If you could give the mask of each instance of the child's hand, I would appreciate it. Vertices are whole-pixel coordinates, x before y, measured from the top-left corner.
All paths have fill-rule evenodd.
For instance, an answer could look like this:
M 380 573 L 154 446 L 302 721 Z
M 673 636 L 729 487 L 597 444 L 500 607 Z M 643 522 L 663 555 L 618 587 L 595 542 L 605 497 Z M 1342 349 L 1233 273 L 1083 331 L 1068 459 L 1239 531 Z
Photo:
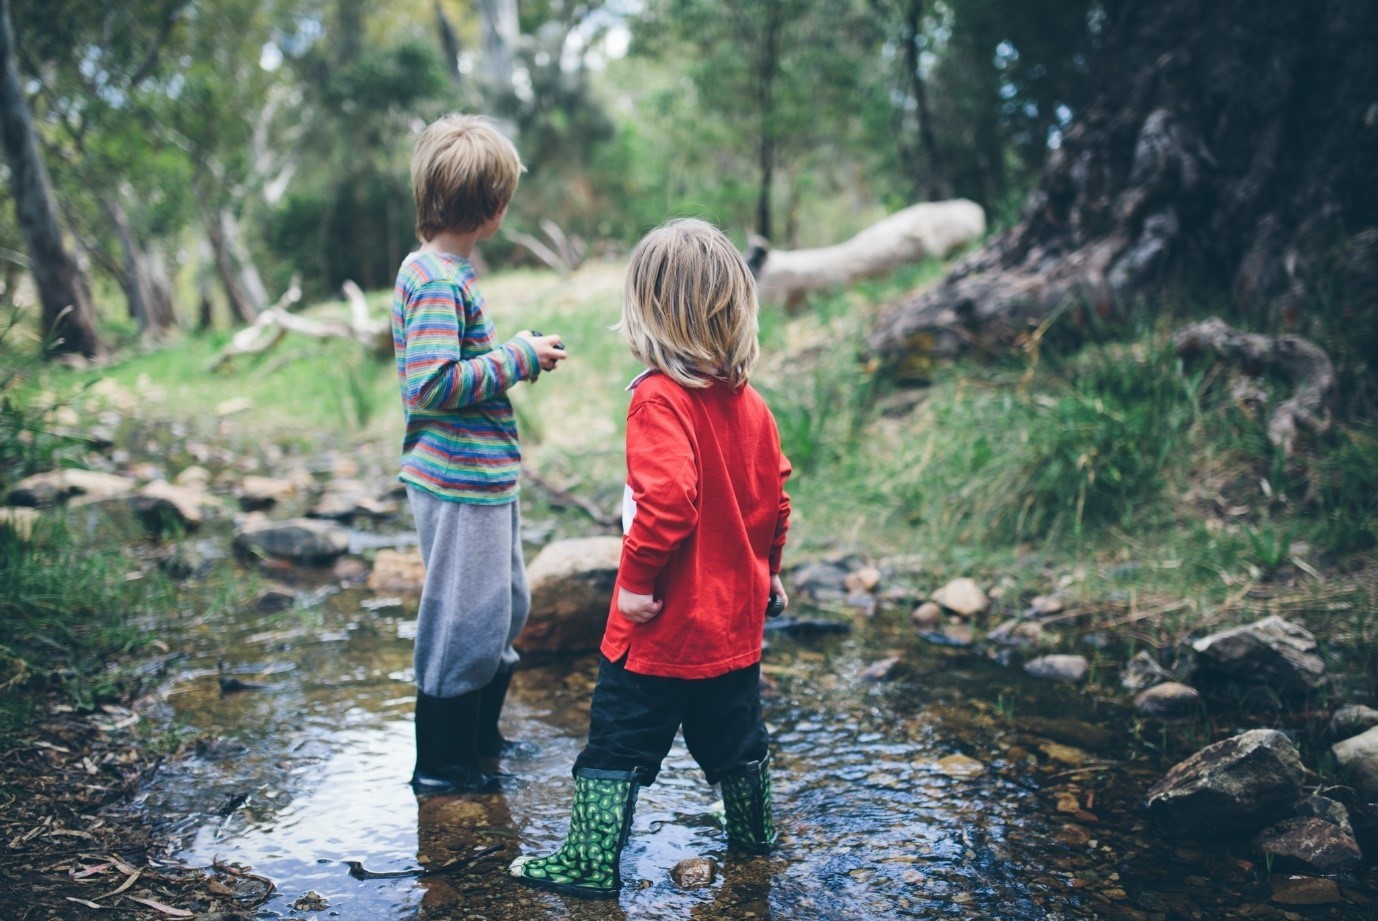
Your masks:
M 769 590 L 770 594 L 778 596 L 781 602 L 781 610 L 787 609 L 789 600 L 779 573 L 771 576 Z
M 647 623 L 659 614 L 663 607 L 663 601 L 658 601 L 650 594 L 639 594 L 630 592 L 618 585 L 618 609 L 622 616 L 637 624 Z
M 535 348 L 540 366 L 543 371 L 553 371 L 559 362 L 568 357 L 561 338 L 558 334 L 554 335 L 544 335 L 538 331 L 528 330 L 523 330 L 516 335 L 531 342 Z

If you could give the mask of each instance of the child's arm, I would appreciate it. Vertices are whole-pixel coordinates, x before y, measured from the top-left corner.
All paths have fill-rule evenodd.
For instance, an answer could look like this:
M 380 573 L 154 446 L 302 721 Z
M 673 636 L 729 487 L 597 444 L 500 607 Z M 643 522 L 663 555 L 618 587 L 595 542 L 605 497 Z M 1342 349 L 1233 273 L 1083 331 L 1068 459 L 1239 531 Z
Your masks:
M 669 406 L 654 400 L 647 400 L 633 406 L 628 416 L 626 433 L 628 480 L 635 506 L 635 512 L 624 540 L 618 579 L 619 588 L 638 595 L 653 594 L 656 579 L 671 554 L 694 530 L 698 523 L 697 498 L 697 469 L 686 426 Z
M 408 408 L 415 410 L 453 410 L 480 403 L 499 395 L 521 380 L 534 380 L 539 373 L 540 365 L 535 345 L 529 339 L 518 337 L 486 354 L 469 359 L 461 359 L 460 343 L 464 333 L 464 306 L 456 297 L 454 285 L 434 280 L 413 291 L 406 302 L 403 334 L 405 347 L 403 395 Z

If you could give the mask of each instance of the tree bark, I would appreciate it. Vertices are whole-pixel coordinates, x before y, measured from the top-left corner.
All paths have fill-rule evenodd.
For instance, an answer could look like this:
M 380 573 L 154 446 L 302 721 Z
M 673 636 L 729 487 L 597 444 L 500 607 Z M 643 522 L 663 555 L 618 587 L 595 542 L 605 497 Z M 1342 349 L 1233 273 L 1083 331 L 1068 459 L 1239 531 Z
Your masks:
M 130 314 L 136 321 L 141 335 L 153 339 L 161 338 L 168 330 L 176 325 L 176 317 L 170 288 L 165 278 L 160 279 L 150 258 L 136 239 L 125 210 L 115 194 L 100 196 L 100 203 L 121 247 L 121 262 L 117 275 L 128 302 Z
M 219 278 L 233 316 L 242 323 L 253 323 L 258 313 L 244 288 L 236 267 L 219 210 L 203 204 L 201 209 L 203 221 Z
M 956 267 L 940 286 L 887 309 L 867 340 L 871 354 L 889 365 L 960 352 L 974 344 L 994 351 L 1010 348 L 1059 309 L 1076 322 L 1094 313 L 1113 323 L 1131 306 L 1172 285 L 1214 290 L 1261 325 L 1295 323 L 1326 280 L 1336 251 L 1373 254 L 1375 248 L 1348 245 L 1378 223 L 1378 186 L 1371 179 L 1378 158 L 1378 6 L 1365 0 L 1334 0 L 1302 5 L 1283 0 L 1228 0 L 1206 4 L 1193 0 L 1164 0 L 1157 4 L 1118 4 L 1109 11 L 1104 42 L 1088 77 L 1100 90 L 1053 153 L 1016 226 Z
M 910 170 L 916 193 L 926 193 L 927 201 L 939 201 L 942 197 L 940 174 L 940 160 L 928 105 L 926 86 L 922 73 L 918 42 L 922 32 L 923 0 L 907 0 L 905 11 L 905 48 L 904 57 L 911 95 L 915 101 L 919 144 L 924 153 L 923 163 L 911 156 Z
M 512 91 L 515 48 L 520 37 L 516 0 L 479 0 L 479 9 L 482 26 L 483 55 L 481 63 L 483 79 L 489 92 L 497 94 L 492 98 L 501 99 Z
M 29 257 L 29 268 L 40 297 L 42 326 L 49 353 L 74 353 L 92 357 L 101 353 L 101 343 L 96 330 L 94 311 L 85 290 L 78 267 L 64 243 L 57 216 L 50 179 L 40 156 L 32 120 L 17 66 L 15 38 L 11 21 L 9 0 L 0 0 L 0 129 L 10 170 L 9 186 Z
M 757 89 L 760 106 L 758 161 L 760 173 L 757 212 L 757 233 L 767 241 L 773 238 L 771 199 L 776 152 L 774 97 L 774 82 L 778 78 L 780 33 L 782 28 L 782 11 L 776 0 L 771 0 L 768 6 L 762 37 L 762 45 L 757 63 Z
M 437 22 L 437 32 L 443 58 L 452 83 L 456 86 L 461 85 L 462 81 L 458 60 L 461 48 L 457 34 L 444 10 L 440 0 L 435 0 L 434 6 Z

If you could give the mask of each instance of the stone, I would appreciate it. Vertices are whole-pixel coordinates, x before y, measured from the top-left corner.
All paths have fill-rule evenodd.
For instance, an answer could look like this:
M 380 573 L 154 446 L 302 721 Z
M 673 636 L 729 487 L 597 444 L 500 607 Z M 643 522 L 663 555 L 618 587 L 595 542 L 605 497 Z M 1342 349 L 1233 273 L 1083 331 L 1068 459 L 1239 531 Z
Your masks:
M 1137 693 L 1157 684 L 1170 680 L 1171 676 L 1147 650 L 1139 650 L 1121 670 L 1121 685 L 1128 691 Z
M 1300 801 L 1295 808 L 1295 814 L 1299 817 L 1313 817 L 1322 819 L 1338 827 L 1343 831 L 1352 835 L 1353 830 L 1346 807 L 1342 803 L 1316 793 Z
M 151 533 L 160 534 L 170 531 L 192 532 L 200 528 L 207 518 L 207 513 L 219 508 L 219 502 L 202 491 L 188 487 L 176 486 L 159 479 L 142 487 L 127 500 L 130 508 Z
M 867 566 L 850 573 L 844 578 L 843 587 L 850 593 L 873 593 L 881 581 L 881 573 L 876 567 Z
M 893 679 L 904 664 L 900 656 L 892 656 L 872 663 L 858 673 L 858 678 L 870 681 L 881 681 Z
M 267 588 L 258 595 L 254 603 L 254 611 L 263 614 L 271 614 L 290 609 L 296 605 L 296 595 L 284 588 Z
M 205 490 L 211 485 L 212 475 L 208 469 L 200 465 L 190 465 L 179 472 L 172 481 L 174 485 L 194 489 Z
M 425 568 L 419 548 L 414 547 L 403 550 L 383 549 L 378 550 L 366 583 L 368 588 L 375 592 L 420 595 L 425 579 Z
M 693 889 L 706 887 L 712 885 L 716 878 L 717 870 L 716 864 L 712 860 L 704 858 L 691 858 L 680 861 L 671 868 L 670 873 L 671 878 L 675 885 L 682 889 Z
M 1374 727 L 1360 734 L 1334 744 L 1331 751 L 1340 767 L 1350 778 L 1353 784 L 1368 802 L 1378 801 L 1378 727 Z
M 1274 877 L 1270 899 L 1274 903 L 1284 905 L 1321 905 L 1341 902 L 1342 898 L 1337 885 L 1334 880 L 1319 877 L 1305 876 L 1289 876 L 1285 877 Z
M 1333 823 L 1317 817 L 1295 817 L 1284 820 L 1260 833 L 1254 843 L 1255 849 L 1281 871 L 1299 870 L 1305 872 L 1329 875 L 1348 873 L 1362 862 L 1363 855 L 1355 838 Z
M 1305 693 L 1321 687 L 1327 681 L 1327 670 L 1313 635 L 1302 627 L 1275 615 L 1250 624 L 1219 632 L 1195 641 L 1192 645 L 1198 656 L 1198 666 L 1208 672 L 1218 673 L 1228 678 L 1249 683 L 1265 684 L 1280 690 Z
M 329 483 L 320 498 L 307 515 L 311 517 L 350 521 L 358 517 L 384 518 L 396 514 L 398 510 L 398 504 L 390 500 L 380 500 L 371 495 L 364 484 L 356 480 L 336 480 Z
M 1298 798 L 1305 772 L 1298 751 L 1287 736 L 1275 730 L 1255 729 L 1212 744 L 1174 766 L 1147 794 L 1148 813 L 1170 834 L 1191 835 L 1216 835 L 1254 831 L 1284 817 Z
M 933 768 L 936 772 L 949 777 L 961 779 L 978 776 L 985 771 L 985 765 L 980 761 L 962 754 L 953 754 L 942 758 L 933 764 Z
M 941 624 L 944 616 L 941 607 L 934 602 L 926 601 L 918 606 L 911 614 L 910 619 L 913 624 L 921 629 L 931 629 Z
M 526 652 L 585 652 L 598 648 L 610 609 L 621 552 L 622 538 L 608 536 L 556 540 L 544 547 L 526 569 L 532 598 L 531 611 L 527 624 L 515 644 Z
M 962 623 L 941 624 L 936 630 L 924 631 L 919 634 L 923 639 L 939 645 L 957 647 L 969 647 L 975 642 L 975 635 L 970 625 Z
M 224 400 L 217 404 L 214 411 L 219 416 L 223 418 L 250 410 L 254 405 L 248 397 L 238 396 Z
M 990 599 L 974 580 L 967 578 L 959 578 L 949 582 L 934 593 L 930 600 L 961 616 L 970 618 L 984 613 L 990 609 Z
M 1134 702 L 1136 709 L 1151 716 L 1170 717 L 1181 716 L 1191 713 L 1200 706 L 1201 696 L 1196 689 L 1178 682 L 1169 681 L 1151 687 L 1137 695 Z
M 1036 596 L 1031 602 L 1026 614 L 1030 616 L 1041 617 L 1048 617 L 1060 613 L 1064 610 L 1064 603 L 1062 599 L 1054 594 L 1047 596 Z
M 246 511 L 263 510 L 287 502 L 297 494 L 297 486 L 291 480 L 251 475 L 243 478 L 238 489 L 240 506 Z
M 1331 739 L 1343 740 L 1360 734 L 1378 725 L 1378 710 L 1368 706 L 1351 704 L 1339 707 L 1333 713 L 1326 728 Z
M 49 506 L 78 497 L 90 501 L 102 501 L 126 496 L 134 491 L 137 482 L 131 478 L 96 471 L 76 469 L 64 469 L 35 474 L 21 480 L 10 490 L 7 501 L 14 506 L 38 507 Z
M 814 597 L 829 594 L 842 594 L 846 592 L 846 581 L 850 571 L 846 567 L 837 563 L 825 562 L 816 562 L 806 564 L 795 570 L 792 576 L 792 583 L 796 590 Z
M 276 521 L 250 518 L 240 525 L 234 537 L 235 547 L 246 553 L 311 565 L 329 563 L 349 550 L 348 530 L 336 524 L 315 519 L 299 518 Z
M 345 556 L 336 560 L 332 567 L 332 577 L 344 585 L 364 585 L 371 574 L 371 568 L 365 561 L 358 558 Z
M 1084 656 L 1076 655 L 1057 654 L 1038 657 L 1024 664 L 1025 672 L 1037 678 L 1076 683 L 1085 680 L 1089 672 L 1089 662 Z
M 32 537 L 34 527 L 41 514 L 32 507 L 2 507 L 0 511 L 0 528 L 6 528 L 12 531 L 18 539 L 25 542 L 29 541 Z
M 1040 622 L 1018 618 L 1013 618 L 1002 623 L 987 634 L 987 640 L 1003 645 L 1024 648 L 1041 645 L 1045 639 L 1045 630 Z
M 1063 825 L 1054 835 L 1054 840 L 1070 847 L 1077 848 L 1086 848 L 1092 840 L 1092 833 L 1078 824 L 1068 823 Z

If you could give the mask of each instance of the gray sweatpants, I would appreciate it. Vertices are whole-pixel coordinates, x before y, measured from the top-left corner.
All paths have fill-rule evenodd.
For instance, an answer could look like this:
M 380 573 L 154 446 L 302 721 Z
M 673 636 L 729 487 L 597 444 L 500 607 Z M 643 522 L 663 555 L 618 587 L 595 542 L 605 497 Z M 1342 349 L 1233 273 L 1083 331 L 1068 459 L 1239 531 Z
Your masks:
M 420 602 L 414 657 L 415 679 L 419 689 L 429 696 L 449 698 L 461 695 L 487 685 L 499 669 L 514 669 L 520 658 L 512 644 L 526 623 L 530 605 L 520 535 L 520 513 L 517 501 L 493 507 L 445 500 L 410 485 L 406 489 L 416 523 L 426 573 Z

